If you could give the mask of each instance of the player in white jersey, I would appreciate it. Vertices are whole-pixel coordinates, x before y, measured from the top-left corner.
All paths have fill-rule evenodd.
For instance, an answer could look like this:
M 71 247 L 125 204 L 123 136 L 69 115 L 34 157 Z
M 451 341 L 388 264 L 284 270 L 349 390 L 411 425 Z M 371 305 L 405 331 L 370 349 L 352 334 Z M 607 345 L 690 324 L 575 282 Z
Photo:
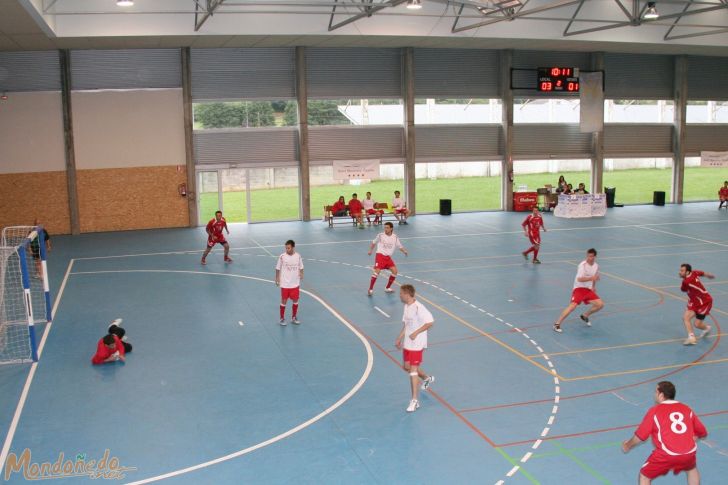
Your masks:
M 383 215 L 384 211 L 380 209 L 375 209 L 376 203 L 371 197 L 371 192 L 366 192 L 366 198 L 362 202 L 364 210 L 368 223 L 371 224 L 370 216 L 375 215 L 374 222 L 375 225 L 379 224 L 381 216 Z
M 420 368 L 423 358 L 423 353 L 427 346 L 427 333 L 434 323 L 434 319 L 431 313 L 419 302 L 415 298 L 415 289 L 412 285 L 406 284 L 401 286 L 400 293 L 400 300 L 404 303 L 403 326 L 394 345 L 399 349 L 403 349 L 403 355 L 404 369 L 409 373 L 411 389 L 411 400 L 406 410 L 408 412 L 414 412 L 419 406 L 418 389 L 427 390 L 435 380 L 434 376 L 429 376 Z
M 393 234 L 393 224 L 387 221 L 384 225 L 384 232 L 378 234 L 371 244 L 368 254 L 370 256 L 376 246 L 375 262 L 368 292 L 369 297 L 373 294 L 373 289 L 379 274 L 381 270 L 386 269 L 390 270 L 390 276 L 384 292 L 391 293 L 394 291 L 391 287 L 395 279 L 398 272 L 396 265 L 391 257 L 397 248 L 407 257 L 408 253 L 397 236 Z
M 396 219 L 398 220 L 399 224 L 407 224 L 407 218 L 409 214 L 409 211 L 406 206 L 406 202 L 401 197 L 400 191 L 394 191 L 394 198 L 392 202 L 393 212 Z
M 592 326 L 589 317 L 603 308 L 604 304 L 595 291 L 596 287 L 596 283 L 600 278 L 598 269 L 598 265 L 595 260 L 597 252 L 593 247 L 587 251 L 586 260 L 581 262 L 578 266 L 577 273 L 574 282 L 571 301 L 568 307 L 564 309 L 553 327 L 554 331 L 560 333 L 562 332 L 561 323 L 580 303 L 591 304 L 591 308 L 584 313 L 580 315 L 581 320 L 588 326 Z
M 300 283 L 303 278 L 304 270 L 303 260 L 300 255 L 295 250 L 295 243 L 292 239 L 285 242 L 285 252 L 281 254 L 278 258 L 275 270 L 275 284 L 281 288 L 280 319 L 280 326 L 286 326 L 285 311 L 288 299 L 292 299 L 292 317 L 291 322 L 298 325 L 300 322 L 297 317 L 298 305 L 300 290 Z

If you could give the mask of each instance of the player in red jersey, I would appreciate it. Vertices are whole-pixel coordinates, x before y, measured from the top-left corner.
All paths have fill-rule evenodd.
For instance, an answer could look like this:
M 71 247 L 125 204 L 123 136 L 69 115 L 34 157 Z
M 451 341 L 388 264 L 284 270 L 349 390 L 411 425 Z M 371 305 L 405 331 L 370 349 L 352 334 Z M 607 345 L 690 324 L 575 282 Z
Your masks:
M 705 438 L 708 434 L 705 427 L 691 408 L 684 404 L 674 400 L 676 393 L 675 386 L 669 381 L 658 382 L 655 394 L 656 405 L 649 409 L 632 438 L 621 443 L 624 454 L 651 436 L 655 448 L 639 471 L 639 485 L 649 485 L 656 478 L 672 471 L 676 475 L 683 471 L 687 472 L 687 484 L 692 485 L 699 485 L 700 477 L 696 461 L 697 439 Z
M 364 229 L 363 220 L 364 208 L 356 193 L 352 193 L 352 199 L 348 203 L 349 212 L 352 218 L 356 220 L 360 229 Z
M 223 234 L 223 229 L 229 236 L 229 231 L 225 220 L 222 215 L 222 211 L 215 211 L 215 217 L 209 221 L 206 227 L 206 231 L 208 235 L 207 247 L 204 252 L 201 259 L 201 264 L 205 265 L 207 256 L 216 244 L 221 244 L 224 248 L 224 261 L 230 264 L 233 260 L 228 256 L 229 250 L 229 245 Z
M 547 231 L 543 223 L 543 220 L 538 208 L 534 206 L 531 214 L 526 217 L 522 224 L 526 237 L 528 237 L 532 245 L 528 250 L 521 253 L 527 261 L 528 259 L 528 253 L 533 251 L 534 255 L 533 260 L 533 264 L 540 264 L 541 262 L 538 258 L 538 254 L 540 247 L 541 240 L 540 233 L 541 227 L 545 233 Z
M 683 316 L 683 320 L 688 336 L 683 345 L 695 345 L 697 340 L 693 332 L 693 318 L 695 318 L 694 326 L 702 330 L 700 338 L 707 336 L 710 332 L 712 327 L 704 322 L 705 317 L 711 312 L 713 301 L 711 295 L 707 292 L 699 277 L 704 276 L 712 280 L 715 276 L 713 274 L 697 270 L 693 270 L 690 264 L 681 264 L 679 275 L 683 280 L 681 286 L 681 291 L 688 293 L 688 304 Z
M 589 317 L 603 308 L 604 304 L 598 295 L 595 293 L 596 283 L 600 278 L 598 270 L 598 265 L 595 260 L 597 252 L 593 247 L 587 251 L 586 260 L 581 262 L 578 266 L 573 288 L 571 301 L 568 307 L 564 309 L 553 327 L 554 332 L 562 333 L 561 324 L 563 321 L 579 304 L 583 303 L 592 305 L 590 309 L 580 316 L 581 320 L 588 326 L 592 326 Z
M 724 186 L 720 188 L 719 193 L 720 205 L 719 203 L 719 208 L 720 210 L 725 203 L 726 207 L 727 209 L 728 207 L 728 181 L 724 181 Z
M 407 250 L 402 246 L 401 242 L 397 236 L 393 234 L 393 224 L 387 221 L 384 225 L 384 232 L 377 235 L 371 244 L 368 255 L 371 255 L 374 248 L 376 248 L 375 262 L 368 292 L 369 297 L 373 294 L 373 289 L 379 274 L 381 270 L 388 269 L 391 273 L 384 292 L 391 293 L 394 291 L 391 287 L 395 279 L 398 272 L 397 268 L 391 257 L 397 248 L 407 256 L 408 254 Z

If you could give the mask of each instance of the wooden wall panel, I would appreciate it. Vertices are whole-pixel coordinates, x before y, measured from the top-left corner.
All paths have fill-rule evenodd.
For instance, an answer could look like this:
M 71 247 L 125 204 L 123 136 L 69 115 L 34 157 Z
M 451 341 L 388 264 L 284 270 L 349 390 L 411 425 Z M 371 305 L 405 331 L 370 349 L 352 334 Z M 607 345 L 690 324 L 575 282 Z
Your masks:
M 176 227 L 187 227 L 189 223 L 187 200 L 178 194 L 178 185 L 186 182 L 186 171 L 184 166 L 162 166 L 113 169 L 78 170 L 77 177 L 81 232 L 95 232 Z
M 0 174 L 0 226 L 19 225 L 31 225 L 35 218 L 46 227 L 50 234 L 70 234 L 70 222 L 66 176 L 66 171 L 53 171 L 51 172 L 20 173 Z

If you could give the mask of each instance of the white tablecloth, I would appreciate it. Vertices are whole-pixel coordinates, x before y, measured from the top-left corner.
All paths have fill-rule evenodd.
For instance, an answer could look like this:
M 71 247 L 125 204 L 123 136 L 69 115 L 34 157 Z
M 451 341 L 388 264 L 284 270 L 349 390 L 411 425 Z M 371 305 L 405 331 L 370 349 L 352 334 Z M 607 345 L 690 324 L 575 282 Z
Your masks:
M 558 204 L 553 212 L 556 217 L 573 218 L 599 217 L 606 215 L 606 196 L 603 194 L 591 194 L 565 195 L 561 194 L 558 199 Z

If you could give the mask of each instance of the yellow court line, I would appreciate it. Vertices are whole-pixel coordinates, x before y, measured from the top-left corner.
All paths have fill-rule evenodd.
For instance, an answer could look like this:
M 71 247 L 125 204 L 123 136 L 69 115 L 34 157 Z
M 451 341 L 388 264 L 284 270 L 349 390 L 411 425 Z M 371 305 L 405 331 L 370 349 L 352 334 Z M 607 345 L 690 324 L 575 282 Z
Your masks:
M 613 372 L 607 373 L 575 377 L 560 377 L 561 380 L 570 382 L 574 381 L 587 380 L 606 377 L 610 377 L 640 373 L 677 368 L 684 367 L 691 367 L 701 365 L 716 364 L 726 362 L 728 362 L 728 358 L 724 358 L 713 360 L 669 365 L 656 367 Z
M 672 339 L 652 341 L 630 344 L 606 347 L 583 349 L 560 352 L 551 352 L 547 353 L 550 357 L 584 353 L 602 351 L 612 350 L 645 346 L 679 342 L 684 340 L 684 338 L 679 338 L 677 339 Z M 721 333 L 719 334 L 710 336 L 707 338 L 716 337 L 720 337 L 728 335 L 727 333 Z M 532 358 L 540 357 L 541 354 L 534 354 L 527 357 Z
M 446 314 L 477 333 L 486 337 L 508 350 L 525 361 L 535 366 L 549 374 L 550 376 L 561 377 L 556 371 L 531 360 L 530 358 L 507 344 L 489 334 L 481 330 L 443 307 L 424 297 L 420 294 L 417 294 L 416 298 L 424 301 Z

